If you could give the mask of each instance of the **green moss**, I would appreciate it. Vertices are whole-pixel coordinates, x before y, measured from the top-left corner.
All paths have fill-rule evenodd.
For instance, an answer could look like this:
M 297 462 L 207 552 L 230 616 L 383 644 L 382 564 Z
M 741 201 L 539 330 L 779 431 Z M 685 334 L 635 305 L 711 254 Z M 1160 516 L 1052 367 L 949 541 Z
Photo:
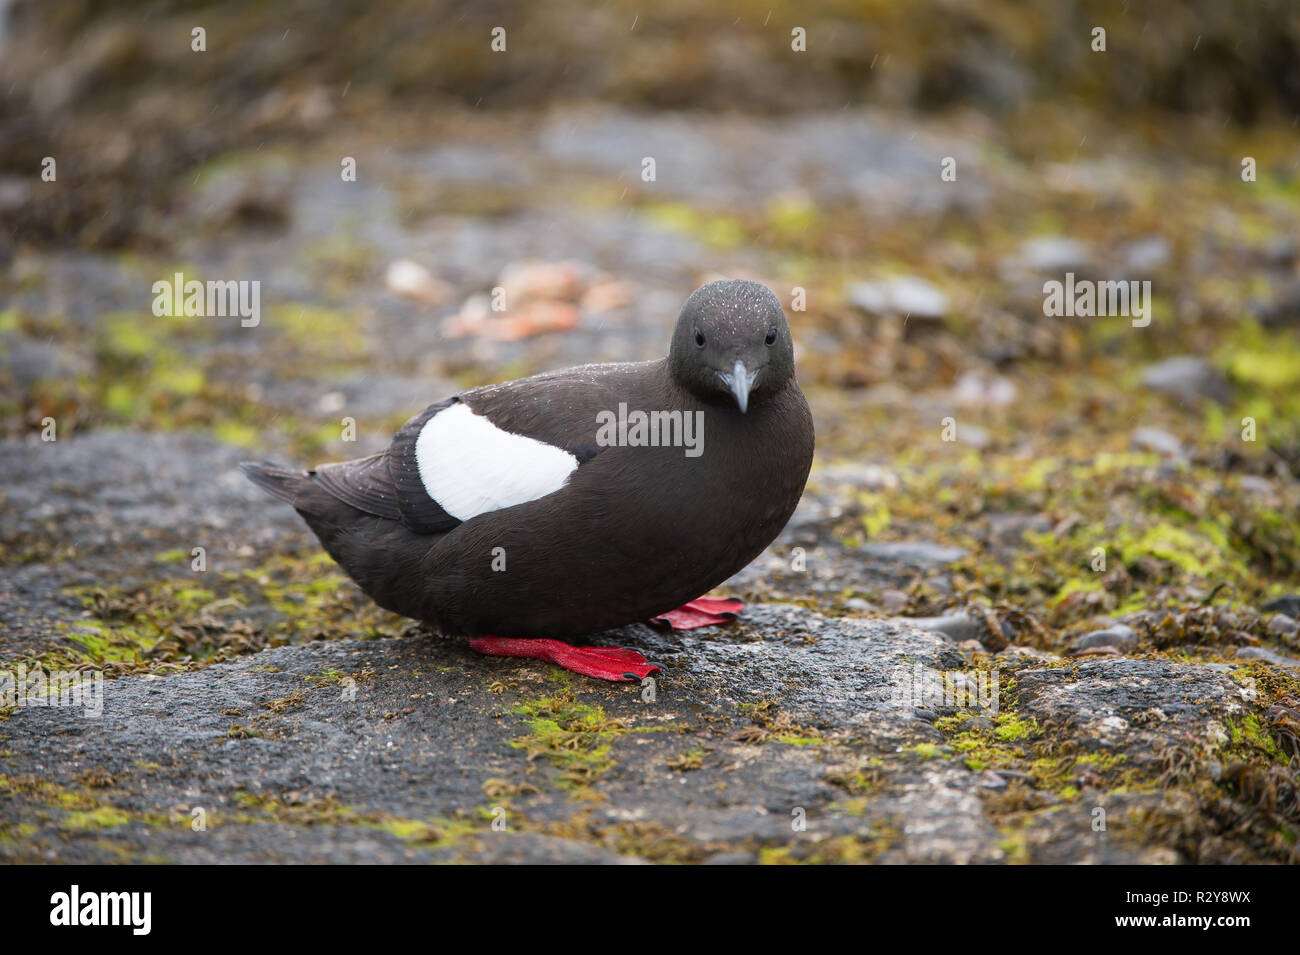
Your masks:
M 258 425 L 238 420 L 220 420 L 213 424 L 211 431 L 213 437 L 222 442 L 244 448 L 256 448 L 262 440 L 262 430 Z
M 1021 716 L 1013 707 L 1016 682 L 1013 676 L 1001 679 L 1004 707 L 993 719 L 993 727 L 969 727 L 974 715 L 936 721 L 936 727 L 945 734 L 949 746 L 970 771 L 981 772 L 988 769 L 1010 769 L 1029 773 L 1039 788 L 1066 799 L 1073 798 L 1078 791 L 1072 780 L 1081 769 L 1087 766 L 1094 775 L 1116 779 L 1127 757 L 1101 752 L 1082 755 L 1065 751 L 1073 747 L 1072 741 L 1045 734 L 1034 718 Z M 1134 776 L 1128 776 L 1122 782 L 1138 787 L 1146 784 Z
M 12 777 L 0 775 L 0 793 L 10 797 L 29 797 L 38 802 L 68 810 L 89 811 L 101 805 L 98 799 L 83 791 L 69 789 L 61 785 L 50 781 L 29 776 L 21 777 Z
M 350 374 L 370 353 L 366 311 L 341 311 L 310 303 L 289 303 L 265 306 L 260 327 L 240 330 L 259 339 L 257 354 L 234 359 L 226 348 L 212 347 L 225 320 L 168 315 L 156 316 L 149 311 L 109 311 L 98 317 L 92 342 L 94 361 L 86 375 L 34 382 L 14 405 L 0 399 L 0 412 L 35 421 L 50 413 L 59 420 L 61 430 L 72 421 L 79 430 L 107 426 L 129 426 L 143 430 L 201 432 L 246 448 L 264 444 L 268 431 L 286 437 L 304 457 L 338 444 L 337 421 L 329 428 L 310 415 L 285 416 L 232 378 L 231 362 L 262 364 L 281 380 L 325 378 Z M 39 315 L 26 322 L 22 331 L 32 337 L 62 340 L 75 338 L 80 333 L 58 315 Z M 141 279 L 182 272 L 188 280 L 201 280 L 197 268 L 153 261 L 131 266 Z
M 1257 712 L 1248 712 L 1237 719 L 1224 720 L 1229 739 L 1221 748 L 1221 753 L 1230 758 L 1249 758 L 1261 755 L 1271 761 L 1285 765 L 1289 764 L 1289 758 L 1284 754 L 1271 734 L 1264 719 Z
M 303 706 L 307 699 L 303 692 L 296 690 L 289 694 L 266 702 L 262 705 L 274 713 L 282 713 Z
M 1216 360 L 1223 365 L 1236 383 L 1266 391 L 1293 389 L 1300 384 L 1300 345 L 1294 335 L 1281 331 L 1271 333 L 1264 330 L 1256 321 L 1245 320 L 1235 329 L 1232 338 L 1216 353 Z
M 935 720 L 933 725 L 941 732 L 947 735 L 958 733 L 966 722 L 976 715 L 972 712 L 961 712 L 952 716 L 942 717 Z
M 1104 751 L 1097 751 L 1080 755 L 1073 753 L 1063 753 L 1055 746 L 1048 746 L 1041 749 L 1044 755 L 1028 763 L 1028 769 L 1036 785 L 1067 800 L 1076 798 L 1081 793 L 1076 781 L 1086 776 L 1092 786 L 1098 786 L 1112 792 L 1122 789 L 1126 791 L 1140 791 L 1150 789 L 1156 785 L 1155 779 L 1124 771 L 1128 761 L 1127 754 Z
M 583 790 L 615 765 L 609 754 L 611 740 L 628 731 L 624 723 L 609 719 L 601 707 L 580 702 L 568 685 L 554 693 L 520 702 L 512 710 L 523 719 L 529 733 L 512 741 L 511 746 L 524 750 L 531 759 L 544 759 L 559 770 L 559 780 L 562 787 L 573 791 Z
M 1166 524 L 1157 525 L 1132 533 L 1125 531 L 1117 535 L 1116 548 L 1127 564 L 1132 565 L 1144 555 L 1172 564 L 1187 575 L 1199 578 L 1227 573 L 1244 576 L 1247 570 L 1241 562 L 1230 555 L 1228 543 L 1222 529 L 1211 523 L 1202 521 L 1190 528 Z
M 1061 468 L 1062 464 L 1061 460 L 1055 457 L 1045 455 L 1037 457 L 1026 466 L 1017 479 L 1018 486 L 1025 491 L 1041 491 L 1047 486 L 1047 478 Z
M 1014 762 L 1017 754 L 1010 754 L 999 748 L 990 744 L 984 736 L 975 734 L 962 734 L 950 740 L 950 745 L 955 753 L 963 757 L 963 761 L 967 768 L 977 772 Z
M 701 769 L 704 753 L 703 749 L 692 749 L 668 760 L 666 764 L 670 769 L 682 772 Z
M 1022 740 L 1034 735 L 1038 732 L 1037 722 L 1033 718 L 1023 719 L 1010 712 L 1003 712 L 996 716 L 994 734 L 999 741 L 1012 742 Z
M 325 668 L 316 673 L 307 675 L 304 680 L 310 684 L 317 686 L 331 686 L 339 684 L 345 675 L 342 671 L 334 668 Z
M 817 205 L 801 194 L 784 194 L 773 197 L 765 208 L 764 213 L 767 224 L 780 238 L 797 240 L 815 227 L 818 221 L 819 215 Z
M 91 810 L 69 813 L 60 824 L 62 828 L 70 830 L 78 830 L 112 828 L 125 825 L 131 817 L 124 811 L 110 806 L 101 806 Z
M 151 321 L 139 312 L 116 312 L 103 315 L 100 320 L 97 343 L 102 357 L 115 362 L 134 362 L 148 358 L 160 349 L 166 349 L 165 339 L 159 323 Z
M 405 842 L 427 846 L 436 846 L 453 841 L 444 827 L 424 820 L 388 817 L 375 820 L 372 824 L 375 828 L 395 836 Z
M 925 742 L 908 746 L 903 748 L 903 752 L 913 753 L 925 759 L 944 757 L 949 756 L 936 744 Z
M 760 865 L 853 865 L 873 862 L 899 841 L 899 834 L 895 829 L 883 824 L 877 824 L 865 835 L 840 835 L 814 841 L 798 842 L 788 845 L 767 845 L 758 849 L 758 860 Z
M 96 622 L 85 622 L 76 624 L 56 623 L 56 631 L 81 648 L 87 659 L 101 665 L 107 663 L 138 663 L 150 645 L 138 632 L 131 628 L 108 629 Z
M 303 799 L 296 794 L 287 795 L 272 791 L 260 792 L 236 791 L 231 797 L 239 811 L 212 813 L 209 818 L 209 825 L 255 824 L 268 822 L 300 827 L 333 826 L 358 826 L 385 832 L 409 844 L 423 848 L 437 848 L 451 846 L 482 830 L 482 826 L 466 819 L 435 817 L 424 819 L 403 817 L 341 804 L 333 797 L 318 797 Z
M 760 865 L 792 865 L 797 863 L 792 856 L 790 846 L 765 846 L 759 850 L 758 861 Z
M 870 492 L 861 492 L 858 496 L 858 502 L 862 509 L 861 523 L 869 539 L 873 539 L 877 537 L 890 527 L 892 519 L 890 510 L 884 495 Z
M 1127 754 L 1099 750 L 1079 756 L 1075 761 L 1075 766 L 1090 766 L 1102 770 L 1117 768 L 1127 763 L 1128 759 Z
M 657 202 L 644 205 L 644 213 L 652 223 L 662 228 L 680 232 L 721 248 L 729 248 L 740 244 L 746 240 L 747 234 L 745 226 L 740 220 L 719 211 L 700 210 L 684 202 Z
M 239 740 L 262 737 L 267 735 L 265 731 L 252 727 L 245 726 L 241 724 L 232 724 L 224 735 L 226 738 Z
M 270 307 L 267 317 L 272 330 L 282 335 L 297 357 L 316 361 L 350 363 L 366 357 L 370 351 L 365 331 L 365 317 L 362 313 L 333 309 L 310 303 L 290 302 Z
M 999 849 L 1005 854 L 1007 864 L 1020 865 L 1030 863 L 1030 857 L 1028 839 L 1024 823 L 1005 826 L 1001 828 L 1002 837 L 998 842 Z
M 777 702 L 769 698 L 754 702 L 740 704 L 738 708 L 741 713 L 747 715 L 754 725 L 742 732 L 740 738 L 743 742 L 760 743 L 770 740 L 777 740 L 794 745 L 818 745 L 825 742 L 825 737 L 816 728 L 799 725 L 788 713 L 779 711 Z
M 1054 598 L 1055 603 L 1062 603 L 1077 595 L 1095 594 L 1104 592 L 1104 587 L 1099 575 L 1076 578 L 1066 581 L 1057 592 Z
M 328 636 L 365 637 L 395 636 L 406 629 L 401 619 L 378 608 L 347 579 L 324 552 L 313 552 L 307 557 L 278 556 L 258 566 L 235 571 L 186 572 L 186 576 L 137 586 L 68 588 L 65 592 L 81 601 L 87 619 L 57 622 L 55 629 L 69 644 L 36 659 L 48 669 L 65 669 L 89 663 L 118 672 L 173 669 L 207 664 L 241 653 Z M 178 550 L 156 554 L 154 559 L 167 563 L 187 561 L 189 554 Z

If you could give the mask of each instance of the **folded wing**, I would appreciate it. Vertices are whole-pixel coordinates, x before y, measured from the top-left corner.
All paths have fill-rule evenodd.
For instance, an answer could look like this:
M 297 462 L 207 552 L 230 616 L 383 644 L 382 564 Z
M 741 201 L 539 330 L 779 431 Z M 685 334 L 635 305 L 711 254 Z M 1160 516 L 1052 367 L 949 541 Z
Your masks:
M 365 513 L 402 523 L 417 533 L 443 533 L 480 514 L 538 499 L 561 489 L 581 463 L 593 456 L 589 450 L 571 451 L 539 439 L 496 426 L 487 414 L 480 414 L 456 397 L 429 407 L 402 426 L 387 451 L 365 458 L 320 466 L 311 473 L 312 480 L 332 496 Z

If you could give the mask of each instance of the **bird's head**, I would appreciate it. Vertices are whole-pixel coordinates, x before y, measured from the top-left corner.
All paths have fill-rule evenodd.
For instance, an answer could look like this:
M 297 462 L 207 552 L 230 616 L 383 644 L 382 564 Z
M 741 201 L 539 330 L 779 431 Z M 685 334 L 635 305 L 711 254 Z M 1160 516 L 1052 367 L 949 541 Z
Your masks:
M 676 382 L 702 401 L 712 404 L 729 404 L 744 412 L 780 391 L 794 374 L 793 345 L 785 314 L 775 294 L 762 284 L 744 280 L 713 281 L 696 290 L 685 303 L 678 318 L 669 353 L 669 367 Z

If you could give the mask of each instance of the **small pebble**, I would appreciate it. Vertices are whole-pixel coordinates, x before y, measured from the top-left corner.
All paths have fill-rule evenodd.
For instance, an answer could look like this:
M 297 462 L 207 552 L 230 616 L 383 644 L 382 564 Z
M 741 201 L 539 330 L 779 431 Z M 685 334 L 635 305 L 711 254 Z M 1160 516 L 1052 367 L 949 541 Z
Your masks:
M 1110 647 L 1120 650 L 1130 650 L 1137 646 L 1138 640 L 1137 635 L 1133 629 L 1123 624 L 1117 624 L 1107 629 L 1094 631 L 1076 639 L 1073 644 L 1073 650 L 1085 650 Z
M 988 789 L 1002 789 L 1007 787 L 1007 780 L 998 773 L 991 771 L 984 771 L 980 777 L 980 787 Z
M 880 597 L 881 604 L 885 611 L 891 614 L 897 614 L 904 610 L 908 604 L 909 600 L 908 596 L 903 592 L 893 589 L 888 589 L 881 592 Z
M 716 853 L 704 859 L 702 864 L 709 865 L 750 865 L 758 862 L 755 853 L 744 851 L 733 851 Z
M 1278 614 L 1268 621 L 1267 628 L 1270 633 L 1276 636 L 1284 643 L 1291 647 L 1300 649 L 1300 643 L 1297 639 L 1300 634 L 1300 623 L 1290 617 L 1283 614 Z
M 1209 398 L 1223 404 L 1231 404 L 1233 397 L 1232 388 L 1221 372 L 1206 360 L 1198 356 L 1176 356 L 1148 366 L 1141 373 L 1141 384 L 1151 390 L 1167 394 L 1183 400 Z
M 941 633 L 957 643 L 970 639 L 979 639 L 985 632 L 985 624 L 964 613 L 944 616 L 913 618 L 911 622 L 920 628 Z
M 1009 769 L 999 769 L 994 771 L 1000 776 L 1008 782 L 1019 781 L 1029 786 L 1033 786 L 1033 780 L 1031 774 L 1025 771 Z
M 1271 612 L 1285 615 L 1293 619 L 1300 619 L 1300 595 L 1293 595 L 1284 596 L 1265 603 L 1261 609 L 1266 612 Z
M 1262 660 L 1269 663 L 1300 669 L 1300 660 L 1289 658 L 1263 647 L 1248 646 L 1239 648 L 1235 651 L 1238 658 Z

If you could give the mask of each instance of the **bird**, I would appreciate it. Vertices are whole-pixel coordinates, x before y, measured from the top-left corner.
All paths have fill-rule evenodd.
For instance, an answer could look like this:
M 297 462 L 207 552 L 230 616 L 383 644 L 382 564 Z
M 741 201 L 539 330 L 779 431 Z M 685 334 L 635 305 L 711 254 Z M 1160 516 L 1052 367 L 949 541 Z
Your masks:
M 480 654 L 544 659 L 577 673 L 612 681 L 640 681 L 665 669 L 632 648 L 571 645 L 567 639 L 647 620 L 682 630 L 730 622 L 745 605 L 734 598 L 701 598 L 749 564 L 780 534 L 802 497 L 816 444 L 811 410 L 796 378 L 792 336 L 781 302 L 767 286 L 749 280 L 718 280 L 694 290 L 679 312 L 666 357 L 651 361 L 591 364 L 462 391 L 427 407 L 398 430 L 387 449 L 371 456 L 299 470 L 265 462 L 245 462 L 239 467 L 256 485 L 295 508 L 334 560 L 377 605 L 428 624 L 445 635 L 464 636 Z

